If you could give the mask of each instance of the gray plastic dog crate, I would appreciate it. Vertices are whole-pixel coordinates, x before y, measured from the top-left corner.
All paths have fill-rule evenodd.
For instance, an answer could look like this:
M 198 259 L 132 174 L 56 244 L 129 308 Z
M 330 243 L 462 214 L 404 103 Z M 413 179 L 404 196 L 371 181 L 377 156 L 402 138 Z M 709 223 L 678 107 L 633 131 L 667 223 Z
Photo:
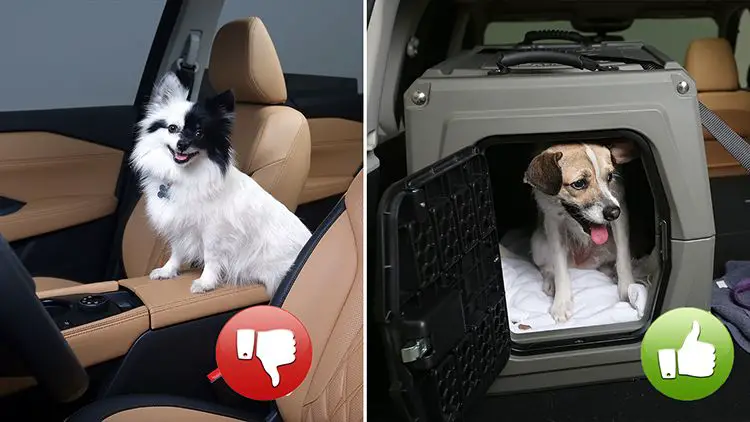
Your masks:
M 695 83 L 681 66 L 655 49 L 642 43 L 608 42 L 598 44 L 570 43 L 481 46 L 449 59 L 427 71 L 404 93 L 408 178 L 390 187 L 380 204 L 381 287 L 376 299 L 388 350 L 390 376 L 400 388 L 391 394 L 414 415 L 427 415 L 427 420 L 459 420 L 466 409 L 481 395 L 606 381 L 641 376 L 640 341 L 649 323 L 663 312 L 682 306 L 709 309 L 713 263 L 715 229 Z M 641 161 L 654 203 L 653 234 L 661 265 L 645 318 L 634 323 L 521 335 L 510 334 L 497 246 L 503 209 L 516 206 L 513 201 L 503 202 L 506 180 L 491 179 L 495 161 L 485 153 L 493 146 L 518 143 L 547 144 L 567 140 L 596 140 L 614 137 L 626 137 L 641 146 Z M 503 163 L 529 164 L 530 156 L 506 157 Z M 522 180 L 507 180 L 507 185 L 519 184 Z

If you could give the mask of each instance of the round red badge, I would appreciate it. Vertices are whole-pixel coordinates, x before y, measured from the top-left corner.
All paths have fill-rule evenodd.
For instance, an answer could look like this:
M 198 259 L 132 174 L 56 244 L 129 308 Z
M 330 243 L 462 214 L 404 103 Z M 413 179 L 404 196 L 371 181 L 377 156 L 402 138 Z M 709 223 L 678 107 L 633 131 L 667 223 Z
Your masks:
M 301 322 L 292 314 L 278 307 L 270 306 L 254 306 L 238 313 L 227 322 L 220 332 L 216 346 L 216 358 L 218 369 L 228 386 L 237 393 L 252 400 L 263 401 L 273 400 L 287 395 L 299 387 L 309 372 L 312 360 L 312 346 L 308 332 Z

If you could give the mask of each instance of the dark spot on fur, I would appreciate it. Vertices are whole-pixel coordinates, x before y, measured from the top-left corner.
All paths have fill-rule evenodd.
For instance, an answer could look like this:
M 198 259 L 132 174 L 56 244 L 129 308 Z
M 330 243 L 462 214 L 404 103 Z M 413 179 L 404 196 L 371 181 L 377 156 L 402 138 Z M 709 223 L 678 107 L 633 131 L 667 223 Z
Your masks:
M 146 131 L 149 133 L 153 133 L 156 131 L 167 127 L 167 122 L 163 120 L 158 120 L 150 124 Z
M 181 141 L 188 142 L 194 147 L 205 151 L 209 159 L 220 167 L 221 171 L 225 174 L 230 164 L 231 156 L 231 145 L 230 138 L 233 120 L 234 102 L 234 97 L 231 91 L 226 91 L 201 103 L 195 103 L 185 116 L 185 124 L 181 134 Z
M 524 181 L 540 191 L 548 195 L 556 195 L 560 190 L 562 186 L 562 173 L 558 163 L 564 154 L 558 151 L 554 153 L 543 153 L 535 157 L 531 162 L 524 175 Z

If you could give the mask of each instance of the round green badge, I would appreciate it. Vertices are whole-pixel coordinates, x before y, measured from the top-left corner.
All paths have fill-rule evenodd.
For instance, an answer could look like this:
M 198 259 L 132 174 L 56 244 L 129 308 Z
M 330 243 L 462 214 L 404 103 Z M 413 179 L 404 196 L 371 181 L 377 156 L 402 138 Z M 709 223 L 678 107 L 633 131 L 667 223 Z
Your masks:
M 720 388 L 729 376 L 733 365 L 734 349 L 732 338 L 723 323 L 709 312 L 694 308 L 679 308 L 670 311 L 657 318 L 648 329 L 643 339 L 641 349 L 641 362 L 645 375 L 653 386 L 664 395 L 673 399 L 687 401 L 702 399 L 712 394 Z

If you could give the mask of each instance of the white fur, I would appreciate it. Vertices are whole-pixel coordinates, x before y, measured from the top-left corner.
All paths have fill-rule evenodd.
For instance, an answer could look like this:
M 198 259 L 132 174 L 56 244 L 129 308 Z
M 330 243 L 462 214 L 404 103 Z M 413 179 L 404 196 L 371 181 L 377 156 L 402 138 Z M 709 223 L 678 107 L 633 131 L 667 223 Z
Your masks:
M 624 190 L 617 175 L 611 184 L 615 191 L 610 190 L 605 175 L 601 174 L 600 166 L 591 148 L 585 145 L 587 154 L 593 165 L 602 194 L 619 206 L 621 210 L 619 217 L 610 223 L 613 234 L 604 245 L 595 245 L 588 234 L 580 226 L 564 209 L 556 197 L 534 190 L 534 196 L 543 219 L 543 224 L 539 225 L 533 234 L 531 240 L 532 255 L 534 262 L 540 269 L 543 275 L 545 292 L 554 297 L 550 313 L 557 322 L 565 322 L 572 316 L 573 306 L 569 268 L 574 266 L 571 251 L 575 248 L 580 248 L 590 251 L 591 255 L 585 262 L 577 264 L 580 269 L 600 269 L 608 273 L 607 265 L 614 262 L 618 283 L 618 292 L 621 300 L 628 301 L 628 288 L 634 281 L 629 244 L 629 225 L 628 214 L 624 201 Z M 584 214 L 590 221 L 600 224 L 606 223 L 602 215 L 603 205 L 599 204 L 591 207 Z
M 187 92 L 175 78 L 168 75 L 157 89 L 154 98 L 147 108 L 147 115 L 140 123 L 140 134 L 130 160 L 140 176 L 149 221 L 156 232 L 167 240 L 172 254 L 166 264 L 150 273 L 151 279 L 164 279 L 176 276 L 183 265 L 195 262 L 203 265 L 202 274 L 192 284 L 191 291 L 195 293 L 211 291 L 222 281 L 234 286 L 262 283 L 271 298 L 311 234 L 303 223 L 285 206 L 232 164 L 224 176 L 218 166 L 201 153 L 184 166 L 176 164 L 166 145 L 175 148 L 179 136 L 164 129 L 149 134 L 146 130 L 152 122 L 159 120 L 182 127 L 184 116 L 192 104 L 186 100 Z M 171 184 L 168 198 L 159 198 L 157 194 L 161 184 Z

